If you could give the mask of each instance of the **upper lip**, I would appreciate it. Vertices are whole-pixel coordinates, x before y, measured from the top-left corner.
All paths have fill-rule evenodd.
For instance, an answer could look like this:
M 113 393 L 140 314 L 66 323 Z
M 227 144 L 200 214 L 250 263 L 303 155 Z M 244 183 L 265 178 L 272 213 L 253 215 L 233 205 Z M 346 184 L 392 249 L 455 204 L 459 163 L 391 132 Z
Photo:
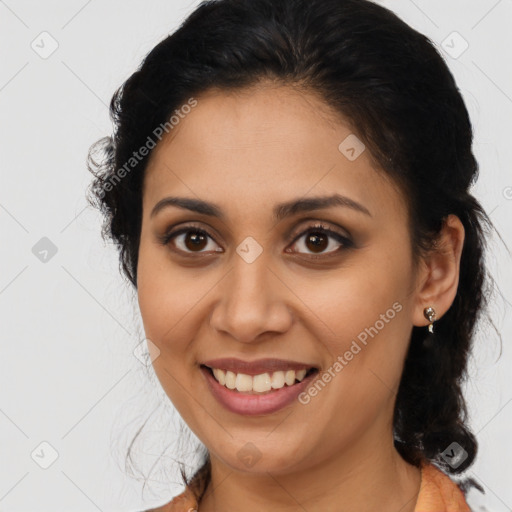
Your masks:
M 236 358 L 220 358 L 201 362 L 201 364 L 212 368 L 220 369 L 237 373 L 241 373 L 253 376 L 267 372 L 271 373 L 275 371 L 298 370 L 304 369 L 317 368 L 314 364 L 304 363 L 295 361 L 271 358 L 267 358 L 250 361 L 246 361 Z

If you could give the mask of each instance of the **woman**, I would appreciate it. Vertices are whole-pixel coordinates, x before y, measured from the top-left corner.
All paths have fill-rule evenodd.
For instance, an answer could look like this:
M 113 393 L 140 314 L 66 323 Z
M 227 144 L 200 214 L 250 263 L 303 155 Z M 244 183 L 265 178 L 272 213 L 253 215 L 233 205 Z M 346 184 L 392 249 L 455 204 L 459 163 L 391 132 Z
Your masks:
M 152 365 L 167 396 L 208 451 L 204 462 L 187 484 L 185 492 L 157 510 L 292 510 L 437 512 L 470 510 L 464 496 L 467 486 L 449 478 L 467 469 L 475 459 L 478 443 L 466 423 L 466 404 L 461 390 L 476 321 L 486 305 L 485 232 L 491 221 L 469 190 L 479 173 L 472 151 L 472 129 L 466 108 L 449 69 L 428 39 L 382 7 L 365 0 L 222 0 L 203 2 L 173 34 L 158 44 L 112 98 L 111 109 L 116 126 L 115 135 L 96 145 L 106 153 L 103 161 L 90 160 L 94 178 L 91 201 L 105 213 L 105 232 L 118 244 L 123 271 L 136 289 L 146 337 L 158 355 Z

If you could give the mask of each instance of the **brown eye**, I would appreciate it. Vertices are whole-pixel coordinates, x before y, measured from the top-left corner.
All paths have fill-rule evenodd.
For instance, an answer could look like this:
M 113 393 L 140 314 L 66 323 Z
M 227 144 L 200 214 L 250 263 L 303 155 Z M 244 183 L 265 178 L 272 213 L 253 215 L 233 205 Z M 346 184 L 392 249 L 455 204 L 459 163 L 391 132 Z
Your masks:
M 204 234 L 197 231 L 189 231 L 185 233 L 184 244 L 187 249 L 194 251 L 196 250 L 201 251 L 207 244 L 207 238 L 206 240 L 207 235 Z
M 305 246 L 309 249 L 316 253 L 317 252 L 322 252 L 326 249 L 329 244 L 329 237 L 322 233 L 316 232 L 312 232 L 307 235 L 305 242 Z
M 294 239 L 294 245 L 298 245 L 304 247 L 307 251 L 286 251 L 289 252 L 296 252 L 308 254 L 308 250 L 313 257 L 318 254 L 320 258 L 324 254 L 327 256 L 340 252 L 344 248 L 354 247 L 353 242 L 345 236 L 322 225 L 316 225 L 309 228 Z M 302 243 L 297 242 L 304 238 Z M 330 248 L 332 250 L 326 250 Z
M 164 235 L 160 240 L 163 245 L 167 245 L 172 241 L 177 250 L 186 253 L 196 253 L 211 252 L 203 250 L 209 246 L 209 239 L 215 242 L 215 241 L 206 231 L 192 226 L 188 226 L 171 233 Z M 222 252 L 213 248 L 211 248 L 212 252 Z
M 287 249 L 286 252 L 295 252 L 308 255 L 312 258 L 321 258 L 335 255 L 345 248 L 354 247 L 354 243 L 347 237 L 337 232 L 322 225 L 314 225 L 304 231 L 294 239 L 294 245 L 302 245 L 305 250 L 291 250 Z M 172 241 L 173 250 L 180 253 L 187 254 L 204 254 L 212 252 L 222 252 L 222 248 L 215 249 L 216 242 L 212 236 L 204 230 L 193 226 L 185 226 L 185 227 L 159 237 L 160 243 L 167 245 Z M 298 243 L 302 238 L 304 238 L 304 242 Z

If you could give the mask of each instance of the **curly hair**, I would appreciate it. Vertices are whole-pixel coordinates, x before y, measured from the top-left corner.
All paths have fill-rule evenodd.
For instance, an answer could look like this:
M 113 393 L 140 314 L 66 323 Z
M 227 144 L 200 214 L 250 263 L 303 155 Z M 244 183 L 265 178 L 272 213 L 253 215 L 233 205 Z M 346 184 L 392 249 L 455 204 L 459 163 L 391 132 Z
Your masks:
M 467 424 L 467 409 L 462 390 L 476 323 L 487 306 L 491 280 L 483 262 L 488 228 L 495 228 L 470 189 L 478 177 L 478 166 L 472 151 L 473 131 L 465 104 L 452 75 L 433 43 L 385 8 L 366 0 L 210 0 L 202 2 L 177 29 L 152 49 L 138 68 L 114 94 L 109 107 L 115 130 L 112 136 L 100 140 L 90 148 L 88 167 L 95 177 L 91 185 L 89 201 L 105 215 L 102 233 L 119 247 L 120 269 L 137 289 L 137 263 L 141 226 L 144 171 L 156 139 L 172 130 L 171 116 L 177 116 L 192 99 L 213 88 L 223 91 L 240 90 L 267 80 L 315 94 L 347 120 L 381 170 L 399 187 L 407 204 L 414 263 L 432 247 L 448 214 L 459 216 L 465 230 L 457 294 L 448 312 L 436 322 L 436 335 L 429 335 L 424 328 L 414 327 L 396 399 L 393 421 L 396 448 L 405 460 L 416 466 L 427 459 L 453 475 L 466 470 L 476 459 L 477 441 Z M 454 441 L 467 452 L 467 459 L 456 468 L 447 463 L 442 453 Z M 202 482 L 195 491 L 199 500 L 209 478 L 209 455 L 190 482 L 181 471 L 186 484 Z

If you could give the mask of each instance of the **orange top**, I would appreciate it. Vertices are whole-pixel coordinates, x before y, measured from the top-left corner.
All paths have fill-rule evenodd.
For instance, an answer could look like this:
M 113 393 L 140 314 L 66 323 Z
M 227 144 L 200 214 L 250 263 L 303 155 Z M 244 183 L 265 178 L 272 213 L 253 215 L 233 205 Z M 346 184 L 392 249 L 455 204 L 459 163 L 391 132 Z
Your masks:
M 456 483 L 447 475 L 432 464 L 426 464 L 421 467 L 421 484 L 414 512 L 471 512 L 463 493 Z M 160 507 L 145 512 L 196 512 L 198 504 L 190 488 L 188 486 L 184 492 L 177 496 L 169 503 Z

